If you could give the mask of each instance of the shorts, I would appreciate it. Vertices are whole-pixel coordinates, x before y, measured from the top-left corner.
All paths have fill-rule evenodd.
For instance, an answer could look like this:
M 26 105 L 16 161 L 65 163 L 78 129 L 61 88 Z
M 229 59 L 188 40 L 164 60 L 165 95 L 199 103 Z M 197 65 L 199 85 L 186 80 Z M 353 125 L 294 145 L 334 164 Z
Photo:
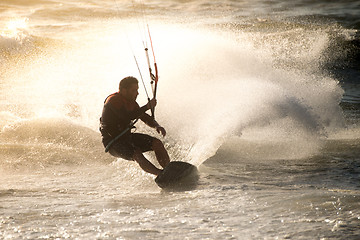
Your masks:
M 113 143 L 109 150 L 109 152 L 112 156 L 122 158 L 128 160 L 133 160 L 133 156 L 136 149 L 140 149 L 143 152 L 145 152 L 153 150 L 152 147 L 153 141 L 155 138 L 151 136 L 145 134 L 137 133 L 134 133 L 130 134 L 124 138 L 122 138 L 117 141 Z

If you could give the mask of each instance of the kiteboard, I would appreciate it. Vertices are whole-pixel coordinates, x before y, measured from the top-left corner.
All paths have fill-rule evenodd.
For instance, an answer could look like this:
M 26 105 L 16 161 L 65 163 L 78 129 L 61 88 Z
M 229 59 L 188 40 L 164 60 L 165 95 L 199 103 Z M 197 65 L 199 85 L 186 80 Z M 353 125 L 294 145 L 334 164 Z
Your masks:
M 177 189 L 186 190 L 195 188 L 197 186 L 199 175 L 197 167 L 187 162 L 175 161 L 170 162 L 156 178 L 155 181 L 160 188 L 167 189 Z

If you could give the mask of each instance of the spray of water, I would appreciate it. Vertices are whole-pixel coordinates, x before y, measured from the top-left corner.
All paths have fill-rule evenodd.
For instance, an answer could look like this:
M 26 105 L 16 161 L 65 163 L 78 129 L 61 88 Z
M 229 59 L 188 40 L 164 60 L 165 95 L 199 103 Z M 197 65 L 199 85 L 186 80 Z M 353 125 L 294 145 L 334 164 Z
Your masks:
M 321 142 L 330 132 L 342 127 L 342 114 L 338 104 L 341 98 L 342 91 L 335 80 L 320 71 L 322 52 L 328 45 L 327 32 L 309 32 L 307 38 L 297 46 L 287 49 L 288 41 L 282 36 L 272 40 L 268 38 L 264 39 L 265 35 L 220 29 L 194 29 L 182 26 L 158 24 L 153 23 L 152 28 L 153 41 L 155 46 L 160 74 L 158 93 L 157 120 L 168 130 L 168 137 L 164 139 L 173 160 L 183 160 L 199 165 L 220 150 L 237 154 L 238 158 L 281 158 L 285 159 L 307 157 L 317 153 L 321 147 Z M 116 91 L 120 79 L 127 75 L 139 76 L 128 44 L 130 39 L 134 53 L 138 58 L 145 72 L 147 64 L 134 24 L 101 22 L 68 37 L 66 42 L 55 43 L 39 53 L 23 57 L 24 66 L 20 67 L 10 61 L 6 70 L 2 68 L 2 75 L 5 76 L 1 91 L 6 97 L 2 103 L 1 124 L 2 129 L 1 136 L 2 142 L 15 141 L 13 137 L 14 132 L 20 136 L 16 141 L 30 141 L 36 137 L 42 139 L 41 144 L 58 142 L 50 139 L 65 138 L 60 132 L 68 132 L 71 136 L 67 138 L 66 146 L 71 146 L 80 141 L 76 134 L 81 135 L 81 141 L 94 141 L 98 137 L 99 144 L 82 144 L 82 150 L 98 148 L 98 159 L 103 153 L 97 126 L 104 98 L 109 94 Z M 308 54 L 299 54 L 286 63 L 280 50 L 298 52 L 302 49 L 307 49 Z M 141 88 L 139 103 L 145 105 L 146 99 Z M 138 131 L 149 131 L 140 124 Z M 22 133 L 35 129 L 30 136 Z M 320 35 L 315 42 L 313 34 Z M 52 123 L 42 119 L 55 119 Z M 74 129 L 84 134 L 73 133 Z M 47 133 L 39 134 L 45 128 Z

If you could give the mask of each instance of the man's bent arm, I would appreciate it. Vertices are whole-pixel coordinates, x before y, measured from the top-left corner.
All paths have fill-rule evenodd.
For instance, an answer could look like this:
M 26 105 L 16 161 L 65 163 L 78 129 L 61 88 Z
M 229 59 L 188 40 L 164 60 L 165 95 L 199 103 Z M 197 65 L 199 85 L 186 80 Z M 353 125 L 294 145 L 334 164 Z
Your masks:
M 147 114 L 145 113 L 148 109 L 149 111 L 149 109 L 148 105 L 144 105 L 144 106 L 130 113 L 130 119 L 133 120 L 138 118 L 142 118 L 142 115 Z
M 155 128 L 160 127 L 160 126 L 157 122 L 156 120 L 146 113 L 145 113 L 141 115 L 140 119 L 146 124 L 150 127 Z
M 166 135 L 166 130 L 158 124 L 156 120 L 152 117 L 145 113 L 139 118 L 150 127 L 155 128 L 157 132 L 163 136 L 164 138 Z

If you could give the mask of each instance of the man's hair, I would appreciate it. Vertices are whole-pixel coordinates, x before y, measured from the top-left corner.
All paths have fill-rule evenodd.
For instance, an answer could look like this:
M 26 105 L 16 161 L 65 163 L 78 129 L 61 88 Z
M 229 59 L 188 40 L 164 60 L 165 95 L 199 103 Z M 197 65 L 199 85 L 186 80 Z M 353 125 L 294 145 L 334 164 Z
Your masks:
M 119 91 L 121 91 L 121 89 L 127 89 L 131 87 L 131 85 L 136 84 L 138 84 L 138 80 L 135 77 L 129 76 L 124 78 L 120 81 L 119 86 Z

